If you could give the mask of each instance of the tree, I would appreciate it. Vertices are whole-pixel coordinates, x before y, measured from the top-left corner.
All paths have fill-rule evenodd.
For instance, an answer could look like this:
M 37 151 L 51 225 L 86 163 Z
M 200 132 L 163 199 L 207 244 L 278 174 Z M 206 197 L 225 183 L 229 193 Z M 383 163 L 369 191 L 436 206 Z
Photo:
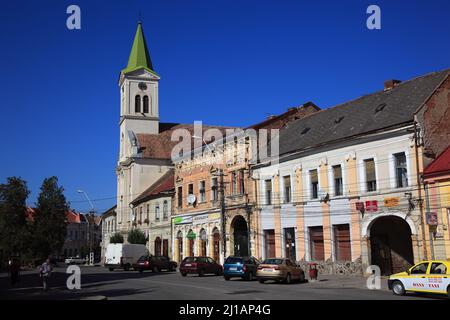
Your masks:
M 124 240 L 123 236 L 119 233 L 117 233 L 113 234 L 110 238 L 110 243 L 123 243 L 124 241 Z
M 147 240 L 145 235 L 141 230 L 137 229 L 133 229 L 128 232 L 128 236 L 127 239 L 130 244 L 146 244 Z
M 47 257 L 51 254 L 56 254 L 60 252 L 64 244 L 67 231 L 66 214 L 69 208 L 67 201 L 63 193 L 64 191 L 63 187 L 58 186 L 58 181 L 57 177 L 51 177 L 44 180 L 42 184 L 41 189 L 36 206 L 34 233 L 35 238 L 33 242 L 34 246 L 34 252 L 37 257 L 43 258 Z
M 26 200 L 30 192 L 28 189 L 25 181 L 17 177 L 9 177 L 6 184 L 0 184 L 0 245 L 6 255 L 17 255 L 26 253 L 27 249 L 30 244 L 30 233 L 27 227 L 27 213 Z

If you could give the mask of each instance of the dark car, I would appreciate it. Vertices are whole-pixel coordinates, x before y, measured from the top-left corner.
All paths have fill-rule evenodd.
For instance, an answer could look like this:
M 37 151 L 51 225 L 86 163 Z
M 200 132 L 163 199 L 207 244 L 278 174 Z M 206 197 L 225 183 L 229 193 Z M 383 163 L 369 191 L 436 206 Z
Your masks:
M 187 257 L 181 262 L 179 270 L 182 276 L 186 276 L 188 274 L 197 274 L 200 276 L 204 276 L 205 274 L 209 274 L 222 275 L 223 271 L 222 266 L 209 257 Z
M 133 269 L 142 272 L 145 270 L 151 270 L 154 272 L 159 272 L 162 270 L 173 271 L 177 268 L 177 263 L 164 256 L 159 256 L 145 255 L 141 256 L 135 264 L 133 264 Z
M 252 257 L 243 257 L 231 256 L 226 259 L 223 268 L 223 274 L 225 280 L 229 280 L 233 277 L 239 277 L 243 279 L 251 281 L 256 277 L 257 268 L 260 263 L 256 258 Z

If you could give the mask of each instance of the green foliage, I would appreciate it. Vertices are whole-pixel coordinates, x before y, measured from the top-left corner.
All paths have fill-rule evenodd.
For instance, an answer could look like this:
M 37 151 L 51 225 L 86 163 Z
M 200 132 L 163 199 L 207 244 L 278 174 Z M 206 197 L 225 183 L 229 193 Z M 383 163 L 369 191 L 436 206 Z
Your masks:
M 118 233 L 113 234 L 110 238 L 110 243 L 122 243 L 124 242 L 124 238 L 123 238 L 122 234 Z
M 44 180 L 42 184 L 41 189 L 36 206 L 36 211 L 34 225 L 34 232 L 33 250 L 35 257 L 45 258 L 52 254 L 58 254 L 63 247 L 66 236 L 66 213 L 69 208 L 63 193 L 64 189 L 58 185 L 58 181 L 57 177 L 51 177 Z
M 129 230 L 127 239 L 130 244 L 146 244 L 147 240 L 145 234 L 140 230 L 138 229 L 134 229 L 130 231 Z
M 6 255 L 24 255 L 29 247 L 31 242 L 30 235 L 31 234 L 27 224 L 26 214 L 27 214 L 26 200 L 30 192 L 28 189 L 25 181 L 17 177 L 9 177 L 6 184 L 0 184 L 0 247 L 2 247 Z

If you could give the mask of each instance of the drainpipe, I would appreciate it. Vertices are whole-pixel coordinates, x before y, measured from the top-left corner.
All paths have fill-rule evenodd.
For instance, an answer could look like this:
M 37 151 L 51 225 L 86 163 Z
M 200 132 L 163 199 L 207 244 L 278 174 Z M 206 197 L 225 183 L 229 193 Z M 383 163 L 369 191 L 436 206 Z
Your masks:
M 421 188 L 421 184 L 419 168 L 419 158 L 418 149 L 419 145 L 418 140 L 418 130 L 416 121 L 414 121 L 414 133 L 415 151 L 416 173 L 416 177 L 418 189 L 419 206 L 420 210 L 421 223 L 422 235 L 424 246 L 423 245 L 424 249 L 425 260 L 427 258 L 428 254 L 427 246 L 426 241 L 426 233 L 425 229 L 426 225 L 423 218 L 424 215 L 422 201 L 423 201 L 422 196 Z M 418 250 L 419 258 L 420 261 L 420 250 Z
M 425 198 L 426 204 L 426 212 L 430 213 L 430 207 L 429 194 L 428 185 L 424 183 Z M 434 249 L 433 237 L 433 233 L 431 230 L 429 231 L 431 256 L 432 260 L 436 259 L 435 258 Z

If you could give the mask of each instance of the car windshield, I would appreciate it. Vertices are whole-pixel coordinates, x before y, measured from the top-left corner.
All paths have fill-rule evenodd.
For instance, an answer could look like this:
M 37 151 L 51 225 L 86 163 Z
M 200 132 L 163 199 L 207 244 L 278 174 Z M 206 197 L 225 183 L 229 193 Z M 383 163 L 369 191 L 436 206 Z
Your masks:
M 242 263 L 242 258 L 238 257 L 228 257 L 225 262 L 227 264 L 237 264 Z
M 138 260 L 140 262 L 145 261 L 149 259 L 149 256 L 147 255 L 143 255 L 145 256 L 141 256 Z
M 283 263 L 283 259 L 267 259 L 263 261 L 263 265 L 264 264 L 279 265 Z

